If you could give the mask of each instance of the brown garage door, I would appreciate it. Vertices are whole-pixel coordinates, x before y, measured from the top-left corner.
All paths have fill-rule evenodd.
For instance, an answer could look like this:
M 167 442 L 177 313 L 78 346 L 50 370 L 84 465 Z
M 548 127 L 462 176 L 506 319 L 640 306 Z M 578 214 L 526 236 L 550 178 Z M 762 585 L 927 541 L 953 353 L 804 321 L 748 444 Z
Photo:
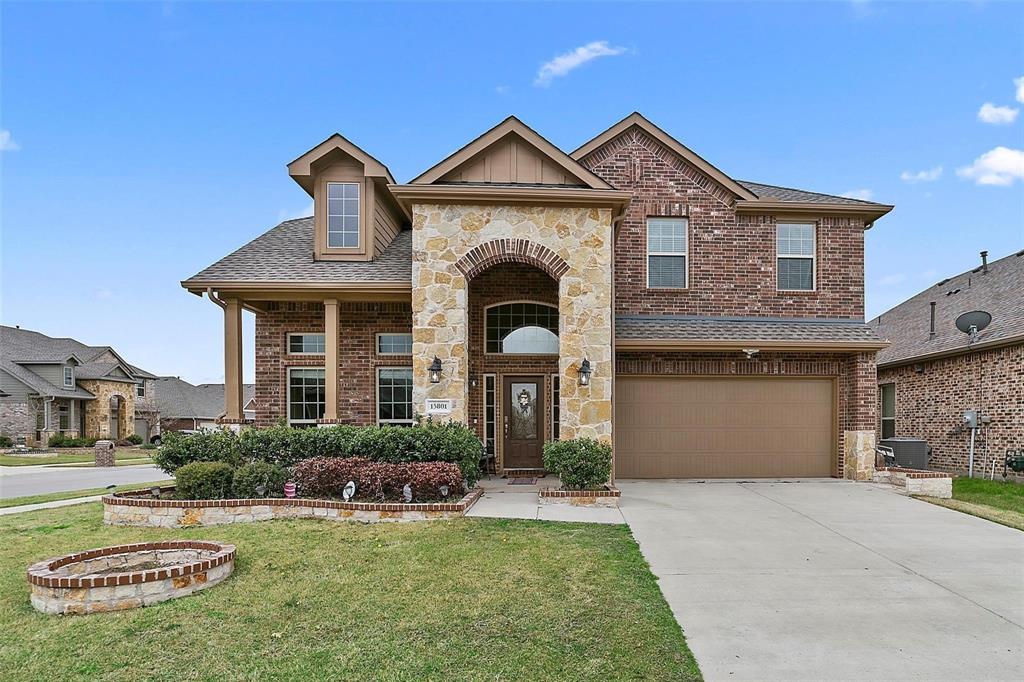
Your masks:
M 834 455 L 833 436 L 834 402 L 831 379 L 744 378 L 618 377 L 616 381 L 615 433 L 617 478 L 681 478 L 820 477 L 832 475 Z

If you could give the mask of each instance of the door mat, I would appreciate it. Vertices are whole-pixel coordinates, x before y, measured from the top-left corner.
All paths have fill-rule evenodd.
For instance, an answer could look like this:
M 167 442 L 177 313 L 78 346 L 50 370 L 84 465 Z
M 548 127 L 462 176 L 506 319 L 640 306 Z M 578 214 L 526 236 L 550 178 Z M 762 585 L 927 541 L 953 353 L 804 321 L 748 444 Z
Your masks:
M 537 478 L 533 477 L 518 477 L 509 479 L 508 485 L 535 485 L 537 482 Z

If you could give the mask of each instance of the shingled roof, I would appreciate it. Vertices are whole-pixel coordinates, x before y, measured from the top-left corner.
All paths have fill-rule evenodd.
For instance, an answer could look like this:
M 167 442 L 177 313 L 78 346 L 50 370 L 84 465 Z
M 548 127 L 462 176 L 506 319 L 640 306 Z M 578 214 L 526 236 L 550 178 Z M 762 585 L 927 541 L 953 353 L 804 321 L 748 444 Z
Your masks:
M 208 283 L 241 282 L 265 283 L 300 282 L 325 283 L 352 282 L 382 282 L 412 284 L 412 236 L 410 230 L 401 231 L 384 251 L 373 261 L 314 261 L 314 222 L 312 216 L 283 222 L 182 283 L 185 288 L 204 288 Z
M 679 341 L 699 343 L 714 342 L 760 343 L 769 342 L 817 343 L 843 345 L 880 345 L 880 340 L 871 327 L 858 320 L 732 317 L 671 316 L 639 315 L 637 316 L 616 316 L 615 334 L 617 342 L 625 340 L 650 340 Z
M 162 418 L 215 419 L 224 412 L 224 384 L 206 384 L 194 385 L 175 377 L 157 377 L 156 382 L 155 393 L 157 405 Z M 243 406 L 253 399 L 255 391 L 255 384 L 243 384 Z
M 1024 343 L 1024 250 L 989 263 L 987 275 L 979 266 L 936 284 L 881 315 L 870 322 L 880 337 L 890 341 L 891 345 L 877 354 L 878 366 L 906 363 L 929 357 L 966 352 L 976 349 L 1012 343 Z M 955 327 L 955 320 L 960 314 L 977 310 L 986 311 L 992 315 L 992 323 L 979 333 L 974 343 L 969 343 L 969 338 Z M 930 302 L 936 302 L 936 335 L 930 339 Z
M 740 180 L 738 182 L 756 195 L 760 199 L 768 199 L 786 202 L 836 204 L 871 207 L 881 207 L 885 205 L 870 201 L 779 186 Z

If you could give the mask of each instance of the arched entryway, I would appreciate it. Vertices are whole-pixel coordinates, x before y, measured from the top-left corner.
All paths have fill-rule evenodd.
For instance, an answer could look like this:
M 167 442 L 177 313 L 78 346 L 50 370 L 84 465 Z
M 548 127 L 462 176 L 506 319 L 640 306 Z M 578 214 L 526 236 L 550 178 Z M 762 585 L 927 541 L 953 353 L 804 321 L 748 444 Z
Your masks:
M 558 438 L 559 312 L 559 284 L 547 270 L 524 262 L 497 260 L 478 270 L 468 282 L 469 382 L 469 418 L 486 446 L 490 466 L 507 471 L 542 469 L 542 443 Z

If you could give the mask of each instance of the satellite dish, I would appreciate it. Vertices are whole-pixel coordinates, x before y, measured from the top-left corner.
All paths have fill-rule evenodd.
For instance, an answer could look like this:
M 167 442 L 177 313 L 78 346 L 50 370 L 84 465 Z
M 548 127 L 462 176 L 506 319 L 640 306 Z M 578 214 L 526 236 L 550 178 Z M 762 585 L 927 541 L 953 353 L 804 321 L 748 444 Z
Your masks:
M 962 333 L 974 335 L 986 328 L 991 323 L 992 319 L 991 314 L 985 311 L 969 311 L 958 316 L 955 322 L 956 326 Z

